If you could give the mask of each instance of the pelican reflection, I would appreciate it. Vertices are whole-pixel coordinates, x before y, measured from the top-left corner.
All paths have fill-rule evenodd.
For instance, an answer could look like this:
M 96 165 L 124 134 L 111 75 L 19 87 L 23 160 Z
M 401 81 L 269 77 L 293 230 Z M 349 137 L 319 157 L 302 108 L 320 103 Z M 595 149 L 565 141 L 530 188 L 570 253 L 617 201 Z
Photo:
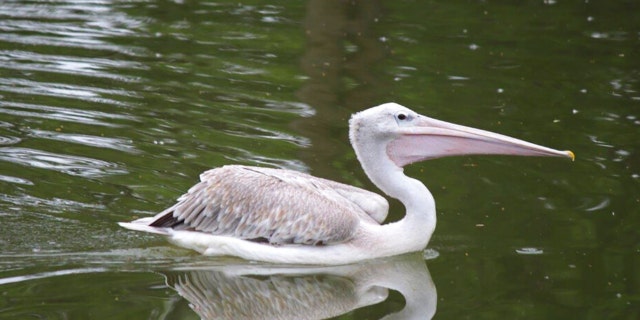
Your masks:
M 397 291 L 405 298 L 405 306 L 401 311 L 385 315 L 383 319 L 431 319 L 435 313 L 437 300 L 436 289 L 425 263 L 420 254 L 410 254 L 349 265 L 325 267 L 291 267 L 267 265 L 230 265 L 188 270 L 172 271 L 165 273 L 167 284 L 190 303 L 190 307 L 203 319 L 322 319 L 336 317 L 360 308 L 377 304 L 386 300 L 390 289 Z

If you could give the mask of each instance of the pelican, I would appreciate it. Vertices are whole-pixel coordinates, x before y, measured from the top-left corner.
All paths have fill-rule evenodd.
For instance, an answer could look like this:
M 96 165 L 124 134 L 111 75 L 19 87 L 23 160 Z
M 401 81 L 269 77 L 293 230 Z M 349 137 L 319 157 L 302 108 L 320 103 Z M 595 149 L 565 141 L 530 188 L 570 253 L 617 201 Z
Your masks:
M 349 123 L 349 137 L 357 157 L 369 179 L 387 195 L 402 202 L 406 210 L 406 216 L 397 222 L 382 224 L 387 216 L 389 205 L 385 198 L 369 191 L 295 171 L 238 165 L 228 165 L 204 172 L 200 177 L 200 181 L 179 198 L 176 204 L 154 216 L 119 224 L 125 228 L 164 235 L 174 244 L 213 256 L 233 256 L 248 260 L 290 264 L 343 264 L 423 250 L 427 245 L 436 226 L 436 211 L 433 196 L 421 181 L 405 176 L 402 168 L 411 163 L 440 157 L 473 154 L 496 154 L 530 156 L 556 156 L 574 159 L 573 152 L 556 150 L 495 133 L 454 124 L 426 117 L 396 103 L 387 103 L 353 114 Z

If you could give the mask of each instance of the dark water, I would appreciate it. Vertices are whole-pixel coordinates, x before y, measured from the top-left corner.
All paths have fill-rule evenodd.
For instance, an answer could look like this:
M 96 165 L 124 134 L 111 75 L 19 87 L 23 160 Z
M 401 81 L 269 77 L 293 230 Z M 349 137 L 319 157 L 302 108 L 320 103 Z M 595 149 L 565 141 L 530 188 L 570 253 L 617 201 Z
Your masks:
M 14 0 L 0 3 L 0 319 L 195 319 L 208 316 L 238 318 L 257 312 L 257 318 L 311 318 L 376 319 L 392 313 L 398 318 L 425 318 L 435 311 L 435 318 L 636 319 L 640 318 L 640 5 L 637 1 L 281 1 L 214 2 L 210 1 L 42 1 Z M 289 168 L 375 190 L 363 173 L 347 141 L 347 119 L 351 113 L 388 101 L 396 101 L 432 117 L 511 135 L 555 148 L 574 150 L 578 160 L 499 157 L 467 157 L 442 159 L 410 166 L 405 172 L 427 183 L 438 204 L 438 226 L 429 247 L 440 255 L 425 262 L 420 254 L 338 268 L 300 269 L 255 264 L 227 258 L 208 258 L 171 246 L 159 237 L 122 230 L 115 223 L 153 214 L 171 204 L 208 168 L 233 163 Z M 393 202 L 391 219 L 402 217 L 403 207 Z

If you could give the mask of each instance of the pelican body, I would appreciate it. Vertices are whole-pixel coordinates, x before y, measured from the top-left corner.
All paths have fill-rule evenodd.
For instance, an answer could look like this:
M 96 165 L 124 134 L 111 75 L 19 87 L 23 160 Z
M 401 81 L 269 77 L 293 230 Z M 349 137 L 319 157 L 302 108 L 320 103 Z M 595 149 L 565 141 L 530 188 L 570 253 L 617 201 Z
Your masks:
M 154 216 L 120 224 L 124 228 L 164 235 L 176 245 L 195 250 L 205 255 L 234 256 L 249 260 L 291 264 L 341 264 L 423 250 L 427 245 L 436 226 L 436 214 L 434 198 L 424 184 L 403 174 L 403 167 L 411 163 L 440 157 L 473 154 L 496 154 L 530 156 L 556 156 L 574 158 L 572 151 L 559 151 L 495 133 L 453 124 L 423 116 L 397 103 L 388 103 L 353 114 L 349 122 L 349 137 L 358 159 L 370 180 L 387 195 L 401 201 L 406 209 L 406 216 L 397 222 L 382 224 L 387 217 L 389 204 L 385 198 L 369 191 L 295 171 L 236 165 L 228 165 L 201 173 L 199 182 L 177 200 L 176 204 Z

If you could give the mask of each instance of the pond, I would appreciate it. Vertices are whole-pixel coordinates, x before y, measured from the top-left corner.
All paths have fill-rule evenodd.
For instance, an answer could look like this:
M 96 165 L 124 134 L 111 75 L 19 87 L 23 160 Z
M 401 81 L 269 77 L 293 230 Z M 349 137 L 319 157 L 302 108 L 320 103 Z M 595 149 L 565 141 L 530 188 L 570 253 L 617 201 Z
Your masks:
M 307 318 L 376 319 L 391 315 L 399 319 L 491 319 L 504 318 L 555 319 L 577 318 L 640 319 L 640 2 L 627 0 L 597 1 L 278 1 L 140 0 L 11 0 L 0 3 L 0 319 L 90 319 Z M 173 204 L 208 169 L 232 163 L 297 170 L 381 193 L 365 176 L 348 141 L 348 118 L 355 112 L 392 100 L 430 117 L 505 134 L 553 148 L 576 152 L 576 161 L 554 158 L 487 156 L 451 157 L 409 165 L 404 173 L 425 183 L 436 198 L 438 226 L 425 252 L 343 266 L 313 267 L 274 265 L 224 257 L 207 257 L 173 246 L 160 236 L 124 230 L 116 223 L 152 215 Z M 389 222 L 403 217 L 404 207 L 392 198 Z

